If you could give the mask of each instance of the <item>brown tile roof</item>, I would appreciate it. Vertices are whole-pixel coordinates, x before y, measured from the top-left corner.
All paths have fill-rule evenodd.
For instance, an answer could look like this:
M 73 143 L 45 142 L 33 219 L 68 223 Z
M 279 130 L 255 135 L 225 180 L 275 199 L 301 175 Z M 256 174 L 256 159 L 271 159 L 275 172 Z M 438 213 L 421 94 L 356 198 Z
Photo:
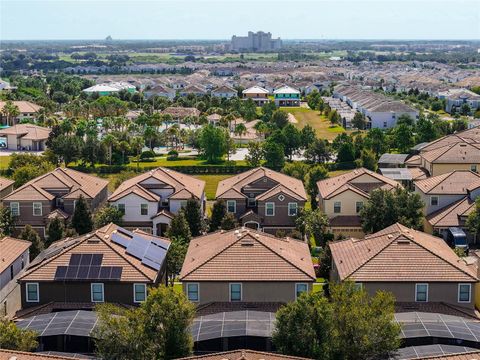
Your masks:
M 31 124 L 19 124 L 0 130 L 0 135 L 16 135 L 26 140 L 32 140 L 37 141 L 44 140 L 48 139 L 51 129 L 46 128 Z
M 420 180 L 425 179 L 428 177 L 424 169 L 417 167 L 411 167 L 413 168 L 408 168 L 406 169 L 410 172 L 412 180 Z
M 442 239 L 422 232 L 411 229 L 397 223 L 378 232 L 367 236 L 363 239 L 350 239 L 329 243 L 333 258 L 341 280 L 349 278 L 359 281 L 392 281 L 401 282 L 424 281 L 432 282 L 437 281 L 449 282 L 454 281 L 476 282 L 477 278 L 472 269 L 461 259 L 450 248 Z
M 68 238 L 52 244 L 45 252 L 53 252 L 54 256 L 42 258 L 42 254 L 31 263 L 26 272 L 20 278 L 21 281 L 53 281 L 54 279 L 57 266 L 68 266 L 71 255 L 76 253 L 103 254 L 102 266 L 119 266 L 123 268 L 120 281 L 127 281 L 152 282 L 156 281 L 158 275 L 157 271 L 143 264 L 141 260 L 127 253 L 124 247 L 112 241 L 111 237 L 113 233 L 123 238 L 128 242 L 131 241 L 131 236 L 119 226 L 113 224 L 109 224 L 91 233 L 74 238 Z M 151 238 L 159 238 L 151 235 L 145 236 L 145 234 L 137 231 L 136 235 L 141 238 L 144 237 L 146 242 Z M 61 249 L 56 255 L 54 251 L 57 248 Z
M 433 141 L 429 143 L 429 144 L 422 148 L 422 153 L 448 145 L 464 142 L 462 143 L 480 143 L 480 127 L 473 127 L 475 128 L 465 130 L 454 134 L 448 135 Z
M 435 359 L 442 360 L 479 360 L 480 358 L 480 351 L 472 351 L 474 352 L 463 353 L 459 354 L 445 355 L 426 357 L 420 358 L 417 359 L 430 360 L 428 359 L 435 360 Z
M 416 187 L 425 194 L 438 194 L 442 195 L 453 194 L 467 194 L 467 189 L 474 183 L 478 183 L 480 180 L 480 174 L 467 170 L 456 170 L 451 172 L 421 180 L 415 181 Z
M 468 143 L 462 142 L 444 146 L 430 151 L 422 152 L 421 155 L 425 160 L 431 163 L 480 163 L 480 143 Z
M 220 231 L 196 238 L 191 240 L 181 272 L 180 279 L 184 281 L 315 281 L 315 273 L 307 243 L 289 238 L 277 238 L 272 235 L 250 229 L 243 228 L 226 232 Z
M 258 167 L 247 171 L 219 182 L 216 193 L 216 197 L 229 198 L 225 196 L 226 192 L 232 189 L 241 194 L 244 186 L 249 184 L 264 177 L 268 178 L 280 184 L 285 188 L 288 189 L 298 197 L 306 201 L 307 197 L 304 186 L 301 180 L 289 176 L 279 172 L 274 171 L 270 169 L 262 167 Z
M 472 200 L 467 196 L 441 209 L 432 213 L 425 218 L 432 226 L 439 227 L 465 227 L 465 220 L 471 212 L 473 212 L 475 208 L 475 201 Z
M 55 355 L 50 355 L 39 353 L 34 353 L 19 351 L 14 350 L 0 349 L 0 360 L 72 360 L 72 357 L 67 357 Z
M 19 109 L 20 113 L 35 113 L 39 111 L 42 107 L 28 101 L 12 101 L 14 105 L 16 105 Z M 5 101 L 0 101 L 0 110 L 1 112 L 6 103 Z
M 14 180 L 9 179 L 2 177 L 0 177 L 0 191 L 1 191 L 14 184 Z
M 272 353 L 256 351 L 252 350 L 234 350 L 230 351 L 212 354 L 196 356 L 187 357 L 178 359 L 176 360 L 308 360 L 307 358 L 303 358 Z
M 399 183 L 387 177 L 364 168 L 360 168 L 350 172 L 330 178 L 318 181 L 317 186 L 319 190 L 320 198 L 327 199 L 347 190 L 351 190 L 356 192 L 367 198 L 369 197 L 369 193 L 374 189 L 381 187 L 388 189 L 391 189 L 397 187 L 402 187 Z M 370 182 L 365 179 L 365 176 L 369 178 Z
M 115 201 L 131 193 L 136 193 L 140 196 L 150 201 L 159 201 L 161 197 L 141 185 L 142 182 L 150 178 L 154 178 L 161 182 L 171 186 L 174 190 L 173 198 L 182 199 L 189 199 L 192 195 L 198 199 L 201 199 L 205 186 L 205 182 L 194 177 L 177 172 L 167 168 L 160 167 L 127 180 L 120 185 L 108 199 L 110 201 Z
M 50 189 L 63 189 L 68 192 L 62 197 L 67 198 L 78 198 L 79 190 L 85 198 L 94 198 L 108 186 L 108 181 L 100 178 L 67 168 L 56 168 L 55 170 L 36 178 L 28 182 L 5 197 L 3 200 L 14 201 L 47 200 L 51 200 L 56 197 L 47 191 Z M 76 196 L 72 196 L 76 193 Z
M 4 271 L 19 257 L 31 246 L 31 242 L 23 240 L 9 237 L 8 236 L 0 239 L 0 274 Z M 29 259 L 25 259 L 26 262 Z
M 164 114 L 169 114 L 173 116 L 171 117 L 178 118 L 183 118 L 189 116 L 200 116 L 201 112 L 197 109 L 195 108 L 175 107 L 167 107 L 166 109 L 161 112 Z

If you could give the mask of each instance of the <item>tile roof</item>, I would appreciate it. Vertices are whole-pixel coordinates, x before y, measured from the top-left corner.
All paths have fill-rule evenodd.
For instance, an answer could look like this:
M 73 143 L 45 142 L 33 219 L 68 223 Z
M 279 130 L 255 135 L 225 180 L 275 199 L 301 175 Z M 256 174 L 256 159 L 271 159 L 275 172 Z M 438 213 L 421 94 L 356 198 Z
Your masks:
M 358 193 L 365 197 L 369 198 L 369 193 L 374 189 L 382 187 L 387 189 L 391 189 L 397 187 L 402 187 L 399 183 L 387 177 L 363 168 L 359 168 L 344 174 L 318 181 L 317 186 L 319 190 L 320 198 L 327 199 L 349 189 Z M 355 181 L 357 179 L 365 177 L 364 176 L 368 177 L 370 181 L 362 180 Z
M 479 360 L 480 358 L 480 351 L 475 351 L 473 352 L 456 354 L 446 355 L 435 356 L 419 358 L 419 359 L 428 360 L 436 360 L 434 359 L 443 360 Z
M 236 350 L 224 352 L 205 355 L 194 356 L 177 359 L 178 360 L 308 360 L 305 358 L 303 358 L 272 353 L 249 350 L 241 349 L 243 350 Z
M 278 238 L 272 235 L 245 228 L 225 232 L 220 231 L 196 238 L 191 240 L 179 278 L 184 281 L 315 281 L 315 276 L 314 270 L 307 243 L 289 238 Z
M 242 189 L 244 186 L 249 184 L 264 177 L 268 178 L 282 185 L 284 189 L 289 189 L 291 193 L 302 199 L 306 200 L 307 197 L 305 189 L 301 180 L 289 176 L 279 172 L 274 171 L 270 169 L 262 167 L 258 167 L 247 171 L 219 182 L 217 188 L 216 197 L 227 197 L 226 194 L 228 191 L 235 190 L 237 193 L 242 194 Z
M 300 92 L 298 90 L 287 85 L 285 85 L 277 89 L 272 93 L 276 94 L 300 94 Z
M 169 185 L 174 188 L 173 198 L 182 199 L 187 199 L 193 196 L 199 199 L 201 199 L 205 186 L 205 182 L 194 177 L 177 172 L 167 168 L 160 167 L 158 168 L 124 181 L 114 192 L 108 199 L 110 201 L 115 201 L 131 193 L 135 193 L 140 196 L 150 201 L 158 201 L 161 199 L 158 195 L 144 187 L 141 183 L 149 178 L 153 178 L 165 184 Z
M 415 181 L 415 186 L 422 192 L 426 194 L 439 194 L 443 195 L 452 194 L 467 194 L 467 191 L 470 186 L 475 183 L 479 183 L 480 179 L 480 174 L 467 170 L 456 170 L 454 171 L 424 179 Z
M 0 135 L 4 136 L 9 135 L 16 135 L 26 140 L 30 140 L 37 141 L 44 140 L 48 139 L 51 129 L 31 124 L 16 124 L 16 125 L 0 130 Z
M 19 109 L 20 113 L 35 113 L 39 111 L 42 107 L 28 101 L 12 101 L 14 105 L 16 105 Z M 6 103 L 5 101 L 0 101 L 0 111 L 2 110 Z
M 4 349 L 0 349 L 0 360 L 71 360 L 75 358 L 71 357 L 67 357 L 56 355 L 49 355 L 41 353 L 35 353 L 27 352 L 12 350 Z
M 14 180 L 9 179 L 2 177 L 0 177 L 0 191 L 1 191 L 14 184 Z
M 461 259 L 456 255 L 443 239 L 409 228 L 397 223 L 378 232 L 367 236 L 363 239 L 357 239 L 351 238 L 346 240 L 329 243 L 333 258 L 341 280 L 349 278 L 359 281 L 392 281 L 401 282 L 424 281 L 432 282 L 437 281 L 448 282 L 455 281 L 477 282 L 477 278 L 474 271 Z
M 472 143 L 458 142 L 458 143 L 447 145 L 428 151 L 422 152 L 421 155 L 425 160 L 431 163 L 480 163 L 480 143 Z
M 268 90 L 259 86 L 254 86 L 249 88 L 248 88 L 242 91 L 243 94 L 259 94 L 263 93 L 264 94 L 268 94 L 269 92 Z
M 432 213 L 426 217 L 426 221 L 433 226 L 438 227 L 465 227 L 465 219 L 470 213 L 474 211 L 475 207 L 475 201 L 471 200 L 469 196 L 465 196 L 465 197 L 441 209 Z
M 198 116 L 202 113 L 197 109 L 195 108 L 175 107 L 168 107 L 162 111 L 163 114 L 167 114 L 171 115 L 175 118 L 183 118 L 189 116 Z
M 8 236 L 0 239 L 0 250 L 1 248 L 0 257 L 0 274 L 5 270 L 19 257 L 31 246 L 31 242 L 19 239 L 13 238 Z M 25 259 L 26 262 L 29 259 Z
M 143 264 L 141 260 L 127 253 L 124 247 L 112 241 L 112 234 L 123 238 L 127 242 L 131 241 L 132 237 L 124 230 L 120 227 L 111 223 L 91 233 L 73 238 L 69 238 L 55 242 L 35 259 L 29 266 L 26 271 L 20 278 L 21 281 L 53 281 L 54 279 L 57 266 L 68 266 L 72 254 L 84 253 L 93 254 L 103 254 L 102 266 L 119 266 L 123 268 L 120 281 L 124 281 L 155 282 L 159 273 L 152 268 Z M 169 240 L 147 234 L 138 231 L 134 231 L 136 236 L 147 241 L 152 238 L 156 239 Z
M 427 145 L 422 148 L 421 151 L 424 152 L 439 148 L 448 145 L 459 143 L 480 143 L 480 127 L 475 127 L 470 129 L 469 129 L 445 136 L 431 142 Z

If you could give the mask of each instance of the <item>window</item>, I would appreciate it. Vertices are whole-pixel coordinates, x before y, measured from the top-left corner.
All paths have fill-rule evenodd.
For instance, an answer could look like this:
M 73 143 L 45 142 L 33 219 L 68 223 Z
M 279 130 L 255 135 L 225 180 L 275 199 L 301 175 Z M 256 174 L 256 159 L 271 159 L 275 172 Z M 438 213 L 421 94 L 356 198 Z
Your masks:
M 236 201 L 234 200 L 227 200 L 227 211 L 230 213 L 236 213 Z
M 238 301 L 242 301 L 242 284 L 240 283 L 231 283 L 230 286 L 230 300 L 231 302 Z
M 478 165 L 474 164 L 472 165 L 471 166 L 471 171 L 473 172 L 477 172 L 477 166 Z
M 14 267 L 12 264 L 10 267 L 10 280 L 13 280 L 14 276 Z
M 104 302 L 104 284 L 102 283 L 92 283 L 91 286 L 91 301 L 94 302 Z
M 187 201 L 182 200 L 181 202 L 180 200 L 180 206 L 181 208 L 185 208 L 187 204 Z
M 42 203 L 34 202 L 33 205 L 33 215 L 36 216 L 42 216 Z
M 285 200 L 285 196 L 282 194 L 278 196 L 278 200 L 280 201 L 284 201 Z
M 197 283 L 190 283 L 188 284 L 187 285 L 187 296 L 188 300 L 194 302 L 198 302 L 199 300 L 199 284 Z
M 26 283 L 26 302 L 39 302 L 39 284 L 37 283 Z
M 386 128 L 387 126 L 387 122 L 383 122 L 383 127 Z
M 17 202 L 12 202 L 10 203 L 10 207 L 11 215 L 14 216 L 19 216 L 20 214 L 20 210 L 19 203 Z
M 271 202 L 266 202 L 265 205 L 265 215 L 268 216 L 274 216 L 275 214 L 275 203 Z
M 472 300 L 470 299 L 471 289 L 471 284 L 459 284 L 458 287 L 458 302 L 464 303 L 468 303 Z
M 141 204 L 140 207 L 141 207 L 140 211 L 141 215 L 148 215 L 148 204 Z
M 438 196 L 431 196 L 430 201 L 431 206 L 438 206 Z
M 298 299 L 299 298 L 301 294 L 307 292 L 308 290 L 308 285 L 305 283 L 297 283 L 296 285 L 295 283 L 296 299 Z
M 354 286 L 356 291 L 362 290 L 363 286 L 363 284 L 361 283 L 355 283 Z
M 256 205 L 256 200 L 254 196 L 254 194 L 250 194 L 250 197 L 248 199 L 248 206 L 251 207 L 255 207 Z
M 360 213 L 360 212 L 363 207 L 364 203 L 360 201 L 361 202 L 356 202 L 356 213 Z
M 117 208 L 124 216 L 125 214 L 125 204 L 121 203 L 122 204 L 117 204 Z
M 56 206 L 62 208 L 63 208 L 64 204 L 64 199 L 62 198 L 56 198 Z
M 334 202 L 334 213 L 341 213 L 341 202 Z
M 288 203 L 288 215 L 291 216 L 296 216 L 297 214 L 298 204 L 296 203 Z
M 147 289 L 146 284 L 142 284 L 138 283 L 140 284 L 135 284 L 133 285 L 134 293 L 134 303 L 138 303 L 142 302 L 146 300 L 147 293 Z
M 415 301 L 418 302 L 428 302 L 428 284 L 416 284 L 415 287 Z

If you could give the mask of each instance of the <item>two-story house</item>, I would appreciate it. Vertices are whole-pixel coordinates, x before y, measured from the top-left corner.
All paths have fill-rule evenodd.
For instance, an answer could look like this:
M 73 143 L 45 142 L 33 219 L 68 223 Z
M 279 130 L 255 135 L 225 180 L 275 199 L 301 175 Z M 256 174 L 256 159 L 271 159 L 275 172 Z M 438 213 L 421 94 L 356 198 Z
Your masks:
M 227 211 L 235 215 L 242 225 L 274 234 L 279 230 L 291 230 L 295 228 L 295 219 L 307 201 L 307 196 L 302 181 L 278 172 L 262 167 L 258 167 L 219 182 L 216 193 L 216 199 L 223 199 L 226 203 Z
M 260 302 L 279 303 L 286 303 L 294 300 L 302 293 L 311 290 L 316 278 L 309 250 L 308 244 L 302 241 L 289 238 L 278 238 L 272 235 L 246 228 L 241 228 L 236 230 L 215 232 L 191 240 L 180 275 L 184 292 L 189 300 L 200 305 L 211 303 L 256 303 Z
M 329 242 L 332 255 L 331 281 L 353 281 L 372 295 L 381 290 L 391 292 L 395 297 L 397 303 L 407 303 L 412 308 L 429 303 L 444 303 L 473 310 L 475 305 L 475 286 L 478 282 L 476 269 L 457 256 L 453 250 L 440 238 L 409 228 L 397 223 L 386 228 L 376 233 L 368 235 L 363 239 L 350 238 L 346 240 Z
M 273 92 L 274 96 L 274 99 L 276 106 L 300 106 L 300 91 L 289 86 L 285 85 L 277 89 Z
M 123 225 L 128 229 L 134 229 L 138 228 L 146 232 L 155 234 L 160 236 L 164 234 L 173 217 L 186 203 L 191 197 L 199 202 L 203 214 L 206 200 L 205 193 L 205 182 L 196 178 L 165 168 L 160 167 L 127 180 L 118 187 L 108 199 L 108 202 L 119 209 L 123 212 Z
M 335 236 L 341 235 L 348 236 L 363 237 L 364 235 L 361 225 L 360 212 L 362 208 L 370 198 L 370 194 L 374 189 L 393 190 L 397 187 L 402 187 L 399 183 L 387 177 L 364 168 L 360 168 L 338 176 L 317 181 L 318 193 L 318 207 L 325 213 L 329 219 L 330 229 Z
M 67 168 L 57 168 L 52 171 L 36 178 L 16 189 L 2 199 L 3 205 L 10 208 L 11 214 L 16 218 L 15 233 L 19 233 L 28 223 L 38 232 L 41 237 L 45 237 L 45 231 L 52 214 L 60 214 L 63 218 L 67 218 L 74 213 L 75 205 L 81 195 L 84 198 L 92 211 L 96 209 L 107 200 L 108 192 L 108 181 L 97 177 Z
M 266 89 L 259 86 L 254 86 L 249 88 L 242 91 L 242 95 L 244 100 L 246 100 L 250 99 L 254 101 L 257 106 L 262 106 L 269 101 L 268 94 L 269 96 L 269 91 Z

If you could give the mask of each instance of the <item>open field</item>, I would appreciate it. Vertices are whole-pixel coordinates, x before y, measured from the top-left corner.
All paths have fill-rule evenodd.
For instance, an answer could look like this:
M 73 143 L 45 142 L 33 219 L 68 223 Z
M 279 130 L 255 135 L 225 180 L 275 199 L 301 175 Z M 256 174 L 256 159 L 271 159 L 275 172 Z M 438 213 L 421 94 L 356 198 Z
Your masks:
M 0 170 L 3 170 L 8 168 L 8 165 L 10 161 L 10 156 L 0 156 Z
M 230 174 L 226 175 L 194 175 L 194 178 L 195 177 L 202 180 L 206 182 L 205 189 L 207 200 L 215 200 L 215 196 L 217 187 L 219 182 L 229 177 L 231 177 L 235 175 L 233 174 Z
M 299 123 L 294 124 L 300 129 L 307 125 L 307 124 L 313 127 L 316 131 L 318 137 L 326 139 L 331 141 L 339 134 L 345 132 L 350 133 L 350 130 L 346 131 L 342 126 L 337 125 L 332 127 L 330 123 L 325 116 L 318 114 L 320 112 L 306 108 L 295 107 L 297 108 L 283 108 L 288 112 L 295 116 L 295 117 Z

